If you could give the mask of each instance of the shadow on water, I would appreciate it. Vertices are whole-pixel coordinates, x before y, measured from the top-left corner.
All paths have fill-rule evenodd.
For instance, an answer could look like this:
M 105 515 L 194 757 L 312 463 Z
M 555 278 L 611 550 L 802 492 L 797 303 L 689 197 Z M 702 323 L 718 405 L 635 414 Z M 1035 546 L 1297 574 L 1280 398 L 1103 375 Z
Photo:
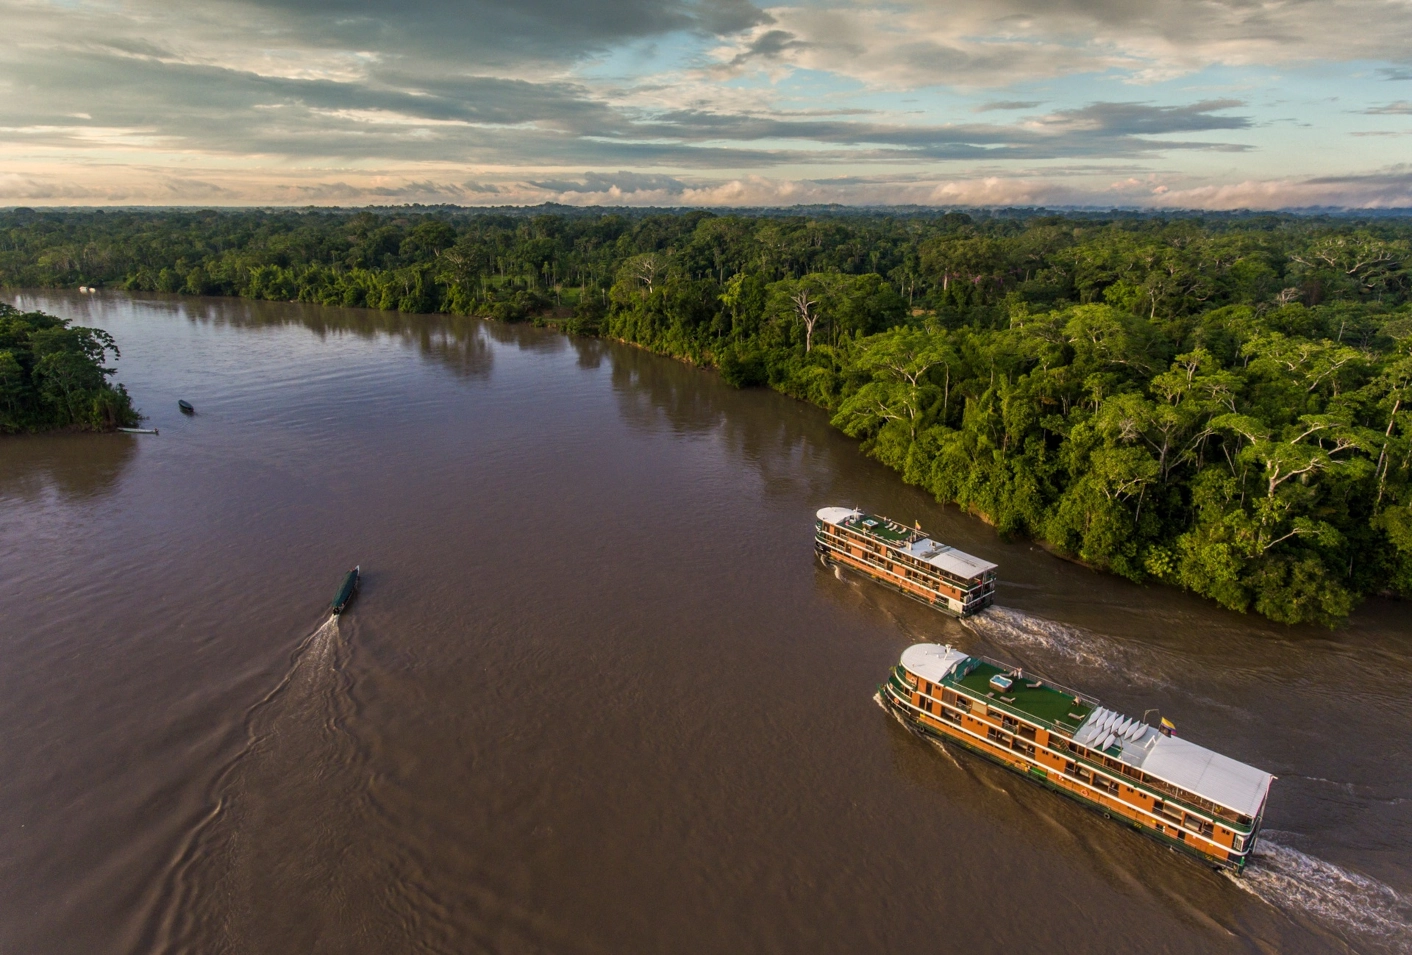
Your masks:
M 673 366 L 642 350 L 625 346 L 615 352 L 611 370 L 612 387 L 618 398 L 621 417 L 634 429 L 650 432 L 666 429 L 680 434 L 704 434 L 721 425 L 725 413 L 719 400 L 719 389 L 706 388 L 699 372 L 683 373 L 691 370 Z
M 569 340 L 577 355 L 577 366 L 582 369 L 591 370 L 599 368 L 604 360 L 609 354 L 609 346 L 603 339 L 595 337 L 571 336 Z
M 460 377 L 475 378 L 489 376 L 493 366 L 493 354 L 486 322 L 471 317 L 442 314 L 417 314 L 371 309 L 223 299 L 184 299 L 175 304 L 182 315 L 194 322 L 243 328 L 285 327 L 297 325 L 313 332 L 322 339 L 348 334 L 367 340 L 385 337 L 393 339 L 442 365 Z
M 0 497 L 33 501 L 51 492 L 67 500 L 85 500 L 101 498 L 116 489 L 123 473 L 137 455 L 140 437 L 123 434 L 56 434 L 37 436 L 0 436 Z

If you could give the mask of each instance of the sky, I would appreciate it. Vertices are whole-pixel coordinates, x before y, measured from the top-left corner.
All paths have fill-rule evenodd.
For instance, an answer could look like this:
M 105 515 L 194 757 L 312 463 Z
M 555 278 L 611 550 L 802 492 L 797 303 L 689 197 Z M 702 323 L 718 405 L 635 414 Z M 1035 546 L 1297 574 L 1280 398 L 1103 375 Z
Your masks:
M 1315 206 L 1412 207 L 1412 0 L 900 0 L 871 3 L 825 0 L 776 7 L 744 0 L 111 0 L 0 0 L 0 205 L 394 205 L 402 203 L 765 206 L 819 203 L 1268 209 Z

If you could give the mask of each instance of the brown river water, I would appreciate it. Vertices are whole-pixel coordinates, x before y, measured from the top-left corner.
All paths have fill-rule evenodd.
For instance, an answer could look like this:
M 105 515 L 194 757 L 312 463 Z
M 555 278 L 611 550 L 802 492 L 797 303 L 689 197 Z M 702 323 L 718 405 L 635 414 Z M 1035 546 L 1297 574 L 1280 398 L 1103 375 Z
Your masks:
M 316 953 L 1412 952 L 1412 606 L 1373 600 L 1339 632 L 1282 628 L 1167 589 L 1135 586 L 1061 561 L 905 486 L 828 425 L 825 413 L 768 391 L 731 391 L 712 374 L 625 346 L 473 320 L 209 299 L 7 292 L 5 299 L 111 330 L 123 350 L 118 372 L 159 434 L 0 438 L 0 953 Z M 1240 880 L 1214 872 L 996 767 L 909 736 L 872 698 L 904 647 L 940 641 L 1015 661 L 1132 714 L 1156 705 L 1184 735 L 1277 775 L 1256 860 Z M 865 505 L 1000 564 L 999 606 L 964 625 L 874 584 L 821 568 L 812 556 L 812 514 L 823 504 Z M 361 596 L 335 625 L 325 610 L 342 574 L 357 562 L 365 573 Z

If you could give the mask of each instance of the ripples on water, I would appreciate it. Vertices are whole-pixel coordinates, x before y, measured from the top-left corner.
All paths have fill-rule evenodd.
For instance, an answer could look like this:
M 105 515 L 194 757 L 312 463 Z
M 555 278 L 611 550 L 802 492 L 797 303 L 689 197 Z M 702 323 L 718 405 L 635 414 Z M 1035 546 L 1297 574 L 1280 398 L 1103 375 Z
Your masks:
M 1241 877 L 1231 880 L 1268 903 L 1293 914 L 1311 916 L 1333 929 L 1347 933 L 1355 944 L 1367 944 L 1397 952 L 1412 952 L 1412 903 L 1385 884 L 1309 855 L 1277 840 L 1294 835 L 1266 830 L 1254 849 L 1252 860 Z
M 246 744 L 215 779 L 208 801 L 214 809 L 194 827 L 171 869 L 152 935 L 153 949 L 168 952 L 216 952 L 293 951 L 290 943 L 303 938 L 302 951 L 319 951 L 320 919 L 310 911 L 302 927 L 275 918 L 274 896 L 303 895 L 322 898 L 353 936 L 367 933 L 357 925 L 371 914 L 347 907 L 349 880 L 359 876 L 340 864 L 351 821 L 360 839 L 375 833 L 361 747 L 350 725 L 357 714 L 345 666 L 349 650 L 341 635 L 340 617 L 331 615 L 296 650 L 291 666 L 276 686 L 246 714 Z M 293 814 L 338 822 L 295 829 L 279 824 Z M 280 843 L 272 845 L 265 836 L 274 830 L 282 833 Z
M 15 442 L 0 477 L 0 951 L 53 955 L 147 952 L 718 952 L 1029 951 L 1037 940 L 1073 951 L 1394 951 L 1407 944 L 1410 683 L 1405 621 L 1394 611 L 1363 613 L 1340 635 L 1274 628 L 1161 588 L 1140 588 L 1057 561 L 907 487 L 828 425 L 826 414 L 770 392 L 733 392 L 708 373 L 611 343 L 458 319 L 252 302 L 57 295 L 26 303 L 112 330 L 125 349 L 118 370 L 161 437 L 57 436 Z M 1194 738 L 1282 776 L 1267 817 L 1277 825 L 1240 887 L 981 761 L 917 746 L 867 700 L 905 645 L 922 639 L 978 647 L 1139 712 L 1157 696 Z M 868 582 L 840 582 L 812 562 L 811 515 L 823 503 L 856 502 L 933 527 L 941 538 L 1000 563 L 1012 602 L 963 624 Z M 320 624 L 300 607 L 358 559 L 384 569 L 352 614 Z M 176 398 L 195 400 L 198 417 L 179 416 Z
M 1264 829 L 1243 876 L 1226 875 L 1244 890 L 1295 917 L 1311 917 L 1333 931 L 1350 934 L 1355 942 L 1399 952 L 1412 952 L 1412 903 L 1385 884 L 1307 854 L 1278 840 L 1296 838 L 1294 834 Z M 1143 669 L 1151 662 L 1151 653 L 1125 646 L 1116 639 L 1025 612 L 997 605 L 962 621 L 964 626 L 1000 647 L 1040 649 L 1082 666 L 1120 674 L 1135 685 L 1172 686 L 1168 681 Z M 946 746 L 935 744 L 955 764 Z M 904 727 L 905 722 L 875 697 Z
M 1140 685 L 1158 687 L 1171 685 L 1161 674 L 1152 672 L 1150 654 L 1144 656 L 1114 639 L 1080 628 L 1001 606 L 992 606 L 982 613 L 962 619 L 963 626 L 999 646 L 1009 648 L 1020 647 L 1043 650 L 1082 666 L 1122 674 L 1124 678 Z

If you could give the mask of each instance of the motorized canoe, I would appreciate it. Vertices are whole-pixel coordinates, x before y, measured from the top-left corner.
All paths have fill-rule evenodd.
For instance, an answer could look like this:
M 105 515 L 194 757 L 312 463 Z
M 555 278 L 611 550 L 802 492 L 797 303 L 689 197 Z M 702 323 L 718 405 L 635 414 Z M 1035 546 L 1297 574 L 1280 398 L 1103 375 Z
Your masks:
M 360 565 L 347 572 L 331 604 L 331 610 L 334 615 L 340 615 L 351 602 L 358 588 L 360 580 Z
M 194 406 L 182 398 L 178 403 L 179 409 L 186 414 L 194 414 Z
M 155 435 L 159 433 L 157 429 L 124 428 L 120 427 L 116 429 L 118 432 L 134 434 L 151 434 Z

